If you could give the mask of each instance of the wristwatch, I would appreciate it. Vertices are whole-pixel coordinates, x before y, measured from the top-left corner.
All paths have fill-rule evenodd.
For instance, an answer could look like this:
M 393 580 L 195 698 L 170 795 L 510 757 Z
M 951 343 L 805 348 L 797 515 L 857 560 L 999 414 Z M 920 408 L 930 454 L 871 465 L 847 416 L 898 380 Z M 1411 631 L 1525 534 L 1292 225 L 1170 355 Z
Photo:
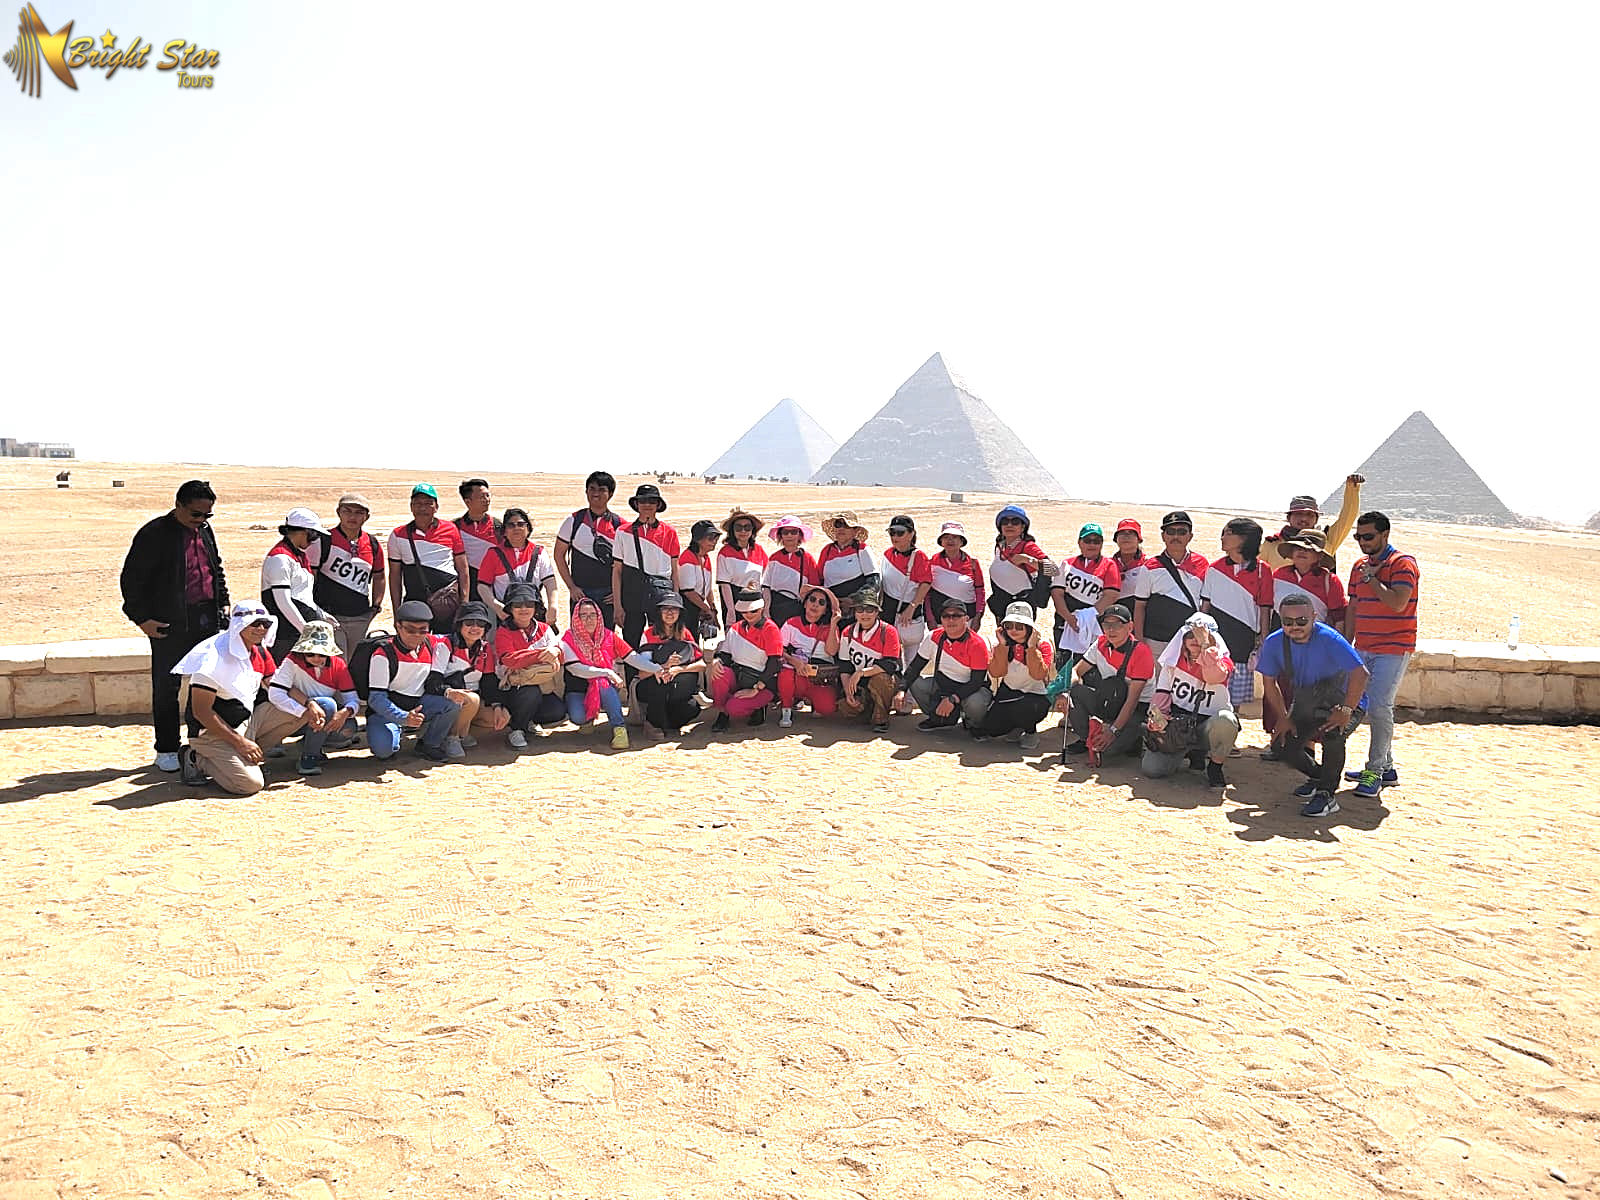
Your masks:
M 1355 712 L 1354 711 L 1353 707 L 1347 704 L 1342 703 L 1332 706 L 1332 711 L 1337 711 L 1344 710 L 1347 714 Z

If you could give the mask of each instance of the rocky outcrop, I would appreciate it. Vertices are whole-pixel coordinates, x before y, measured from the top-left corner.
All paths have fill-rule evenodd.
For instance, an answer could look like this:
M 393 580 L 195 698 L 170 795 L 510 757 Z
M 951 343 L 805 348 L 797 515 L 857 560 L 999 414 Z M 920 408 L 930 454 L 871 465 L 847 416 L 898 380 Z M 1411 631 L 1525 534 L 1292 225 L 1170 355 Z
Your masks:
M 1516 528 L 1520 519 L 1505 505 L 1422 411 L 1414 411 L 1373 453 L 1358 469 L 1366 478 L 1361 500 L 1363 509 L 1382 511 L 1393 520 L 1405 519 Z M 1323 505 L 1324 511 L 1338 511 L 1343 489 L 1332 494 Z
M 785 398 L 776 404 L 702 474 L 709 476 L 728 475 L 739 477 L 786 478 L 797 482 L 807 480 L 840 445 L 805 409 L 792 399 Z
M 1065 490 L 1007 425 L 948 370 L 941 355 L 936 353 L 902 384 L 891 399 L 812 476 L 813 482 L 824 483 L 840 478 L 850 483 L 929 487 L 941 490 L 993 492 L 1018 496 L 1062 496 Z

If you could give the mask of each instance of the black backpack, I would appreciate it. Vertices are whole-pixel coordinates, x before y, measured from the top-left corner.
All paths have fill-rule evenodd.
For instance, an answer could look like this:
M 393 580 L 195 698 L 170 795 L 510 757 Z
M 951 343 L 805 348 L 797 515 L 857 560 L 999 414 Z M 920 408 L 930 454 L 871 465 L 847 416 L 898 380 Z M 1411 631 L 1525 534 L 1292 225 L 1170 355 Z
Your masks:
M 356 692 L 363 702 L 370 698 L 370 665 L 373 654 L 380 651 L 390 660 L 391 680 L 398 665 L 398 656 L 393 643 L 393 634 L 382 630 L 369 633 L 368 637 L 358 644 L 350 656 L 347 664 Z

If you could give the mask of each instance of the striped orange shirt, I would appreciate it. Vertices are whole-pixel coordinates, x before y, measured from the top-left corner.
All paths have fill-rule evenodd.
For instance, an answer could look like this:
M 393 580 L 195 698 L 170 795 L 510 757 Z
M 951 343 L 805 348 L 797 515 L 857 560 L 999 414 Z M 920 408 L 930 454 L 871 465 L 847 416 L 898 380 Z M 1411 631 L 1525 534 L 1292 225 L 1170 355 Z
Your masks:
M 1358 650 L 1378 654 L 1403 654 L 1415 650 L 1418 630 L 1417 612 L 1420 571 L 1416 559 L 1388 546 L 1378 565 L 1375 577 L 1387 587 L 1407 585 L 1412 589 L 1407 601 L 1400 611 L 1391 610 L 1378 599 L 1375 589 L 1361 577 L 1367 558 L 1358 559 L 1351 571 L 1348 594 L 1354 620 L 1354 645 Z

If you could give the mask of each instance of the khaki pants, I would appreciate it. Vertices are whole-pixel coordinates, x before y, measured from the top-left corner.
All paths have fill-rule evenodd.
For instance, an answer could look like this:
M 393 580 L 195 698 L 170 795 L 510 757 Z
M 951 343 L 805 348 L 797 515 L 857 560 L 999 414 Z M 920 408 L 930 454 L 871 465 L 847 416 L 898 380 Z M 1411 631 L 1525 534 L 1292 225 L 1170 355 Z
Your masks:
M 255 709 L 246 727 L 245 736 L 256 743 L 264 753 L 293 735 L 306 724 L 306 716 L 290 714 L 270 703 L 263 703 Z
M 848 717 L 859 717 L 870 710 L 870 719 L 873 724 L 888 722 L 890 706 L 898 689 L 898 677 L 886 674 L 867 677 L 857 688 L 854 700 L 841 696 L 838 710 Z
M 265 784 L 261 766 L 247 763 L 230 744 L 213 734 L 210 729 L 204 729 L 189 742 L 199 766 L 217 784 L 230 794 L 251 795 L 261 791 Z M 250 727 L 248 723 L 237 728 L 234 732 L 243 732 Z

